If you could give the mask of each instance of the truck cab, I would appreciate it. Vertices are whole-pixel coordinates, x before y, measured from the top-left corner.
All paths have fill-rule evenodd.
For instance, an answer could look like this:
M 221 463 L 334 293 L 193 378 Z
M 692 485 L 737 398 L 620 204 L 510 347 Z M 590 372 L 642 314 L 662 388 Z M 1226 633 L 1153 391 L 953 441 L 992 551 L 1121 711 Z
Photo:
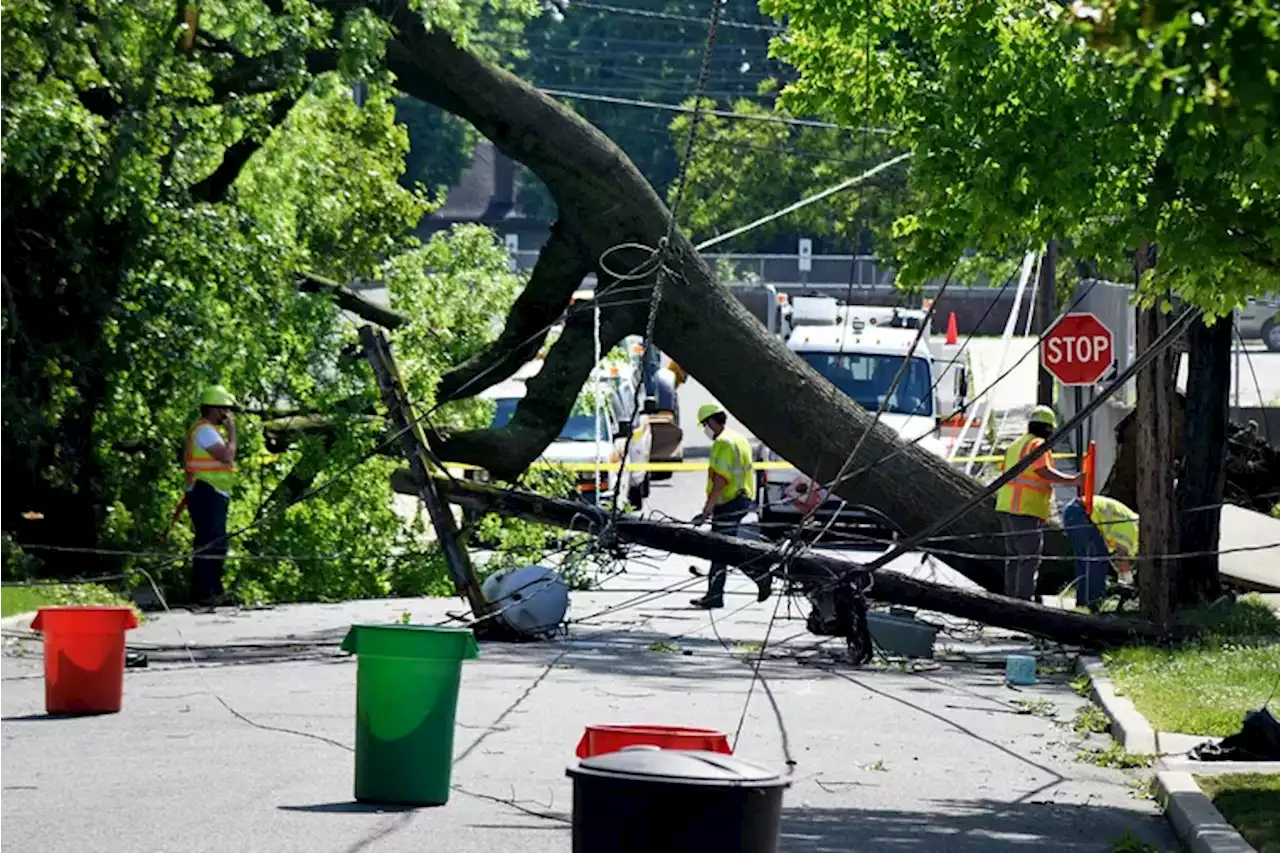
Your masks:
M 872 306 L 839 306 L 831 321 L 815 325 L 796 325 L 788 330 L 786 346 L 834 386 L 870 413 L 883 409 L 879 421 L 906 441 L 913 441 L 943 457 L 946 451 L 938 436 L 940 418 L 944 416 L 937 391 L 939 370 L 926 335 L 918 335 L 924 312 Z M 847 507 L 840 512 L 840 499 L 831 497 L 795 468 L 762 470 L 758 496 L 762 529 L 779 536 L 816 505 L 814 516 L 824 523 L 839 511 L 836 523 L 844 527 L 871 527 L 884 532 L 885 522 L 870 508 Z M 784 461 L 770 449 L 762 447 L 757 454 L 764 461 Z M 899 371 L 905 371 L 895 388 L 893 383 Z

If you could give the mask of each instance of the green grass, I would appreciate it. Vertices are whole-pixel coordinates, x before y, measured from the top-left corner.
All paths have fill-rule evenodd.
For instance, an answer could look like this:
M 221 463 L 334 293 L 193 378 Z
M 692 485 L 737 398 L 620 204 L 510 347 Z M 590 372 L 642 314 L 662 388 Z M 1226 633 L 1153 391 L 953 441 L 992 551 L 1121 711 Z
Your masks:
M 1239 730 L 1245 711 L 1257 709 L 1269 699 L 1280 671 L 1280 617 L 1258 597 L 1250 596 L 1229 604 L 1192 609 L 1179 614 L 1180 619 L 1203 630 L 1200 639 L 1171 648 L 1144 646 L 1126 647 L 1104 655 L 1108 671 L 1120 693 L 1128 697 L 1157 730 L 1225 737 Z
M 0 586 L 0 617 L 35 611 L 41 607 L 67 605 L 126 605 L 131 604 L 114 592 L 98 584 L 80 584 L 70 585 L 53 584 L 33 586 Z
M 1280 774 L 1232 774 L 1217 776 L 1196 776 L 1197 783 L 1223 815 L 1259 853 L 1280 853 Z

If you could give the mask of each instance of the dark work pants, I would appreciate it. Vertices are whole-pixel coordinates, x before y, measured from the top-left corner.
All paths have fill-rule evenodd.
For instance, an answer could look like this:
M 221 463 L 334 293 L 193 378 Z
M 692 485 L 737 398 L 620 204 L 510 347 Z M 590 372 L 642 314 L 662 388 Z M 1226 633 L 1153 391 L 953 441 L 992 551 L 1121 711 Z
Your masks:
M 1005 538 L 1006 559 L 1004 574 L 1004 594 L 1010 597 L 1031 600 L 1035 593 L 1039 565 L 1041 560 L 1044 522 L 1037 517 L 998 512 Z
M 230 499 L 206 483 L 197 480 L 187 496 L 187 505 L 194 529 L 194 541 L 193 550 L 197 553 L 193 561 L 192 592 L 194 600 L 199 602 L 208 600 L 224 593 L 223 580 L 224 561 L 228 548 L 226 540 L 228 511 Z
M 735 537 L 740 535 L 741 523 L 744 517 L 753 507 L 751 499 L 746 496 L 741 496 L 731 501 L 713 508 L 711 523 L 712 532 Z M 710 602 L 722 602 L 727 579 L 728 564 L 713 562 L 710 566 L 706 599 Z M 754 568 L 743 570 L 751 578 L 758 581 L 767 575 L 768 569 L 762 570 Z
M 1075 557 L 1077 587 L 1076 598 L 1078 606 L 1092 607 L 1105 596 L 1110 559 L 1110 553 L 1104 538 L 1086 513 L 1083 504 L 1078 500 L 1074 500 L 1062 509 L 1062 520 Z

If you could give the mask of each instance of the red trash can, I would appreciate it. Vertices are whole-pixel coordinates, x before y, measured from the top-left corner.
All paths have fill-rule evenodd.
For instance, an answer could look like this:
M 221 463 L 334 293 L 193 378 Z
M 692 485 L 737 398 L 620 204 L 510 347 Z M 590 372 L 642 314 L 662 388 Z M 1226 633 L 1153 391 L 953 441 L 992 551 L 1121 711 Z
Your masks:
M 125 631 L 137 627 L 137 620 L 132 608 L 99 606 L 42 607 L 30 627 L 44 634 L 44 654 L 46 714 L 87 714 L 119 712 L 121 708 L 125 662 Z
M 588 758 L 618 751 L 630 746 L 643 745 L 653 746 L 668 750 L 688 750 L 732 754 L 727 736 L 722 732 L 706 729 L 648 724 L 638 725 L 588 725 L 576 749 L 576 755 L 580 758 Z

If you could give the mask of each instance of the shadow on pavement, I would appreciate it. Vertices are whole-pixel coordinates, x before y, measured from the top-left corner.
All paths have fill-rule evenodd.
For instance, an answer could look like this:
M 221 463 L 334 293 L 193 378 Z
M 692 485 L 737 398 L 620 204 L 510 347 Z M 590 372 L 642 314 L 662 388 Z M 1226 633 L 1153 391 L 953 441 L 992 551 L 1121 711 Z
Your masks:
M 853 853 L 888 850 L 926 853 L 986 853 L 1041 850 L 1062 853 L 1105 851 L 1128 831 L 1155 845 L 1157 850 L 1173 850 L 1161 817 L 1143 817 L 1132 811 L 1101 805 L 1077 806 L 984 800 L 938 802 L 938 811 L 908 811 L 885 809 L 826 809 L 810 808 L 784 809 L 779 850 L 785 853 Z
M 301 805 L 280 805 L 276 807 L 282 811 L 305 813 L 322 813 L 331 814 L 364 813 L 370 814 L 411 812 L 419 809 L 438 808 L 438 806 L 416 806 L 366 803 L 354 801 L 337 802 Z

